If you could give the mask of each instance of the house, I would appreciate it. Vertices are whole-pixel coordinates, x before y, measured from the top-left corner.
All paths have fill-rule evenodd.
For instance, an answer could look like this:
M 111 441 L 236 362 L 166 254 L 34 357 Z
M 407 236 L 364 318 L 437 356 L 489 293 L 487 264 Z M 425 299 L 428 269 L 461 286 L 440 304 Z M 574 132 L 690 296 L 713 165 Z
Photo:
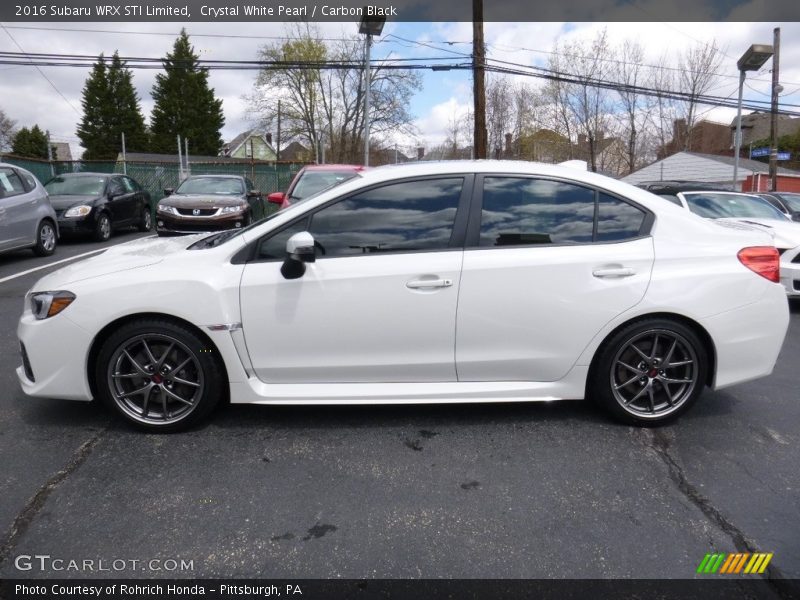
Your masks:
M 314 158 L 315 158 L 313 152 L 295 140 L 280 151 L 280 161 L 299 162 L 313 162 Z
M 69 143 L 65 142 L 51 142 L 50 144 L 52 151 L 53 160 L 58 161 L 72 161 L 73 159 Z
M 683 180 L 700 182 L 733 188 L 733 175 L 734 157 L 682 151 L 655 162 L 622 178 L 626 183 L 637 184 L 645 182 L 671 180 Z M 743 182 L 750 176 L 760 173 L 765 174 L 769 172 L 768 164 L 748 159 L 740 159 L 739 164 L 735 189 L 740 190 Z M 777 173 L 788 175 L 800 175 L 797 171 L 779 167 Z
M 688 129 L 686 119 L 675 119 L 673 123 L 673 137 L 669 142 L 657 149 L 656 154 L 657 159 L 662 159 L 678 152 L 686 150 L 703 154 L 731 154 L 733 139 L 730 126 L 723 124 L 705 120 L 698 121 L 693 127 Z
M 611 176 L 620 176 L 628 171 L 626 159 L 627 151 L 625 143 L 619 138 L 613 137 L 605 137 L 603 132 L 599 132 L 595 141 L 595 163 L 597 172 Z M 578 143 L 573 146 L 572 158 L 585 161 L 591 166 L 589 141 L 586 134 L 578 134 Z
M 277 153 L 272 144 L 272 135 L 269 133 L 262 133 L 255 130 L 249 130 L 238 135 L 233 139 L 225 144 L 221 152 L 221 156 L 234 158 L 249 159 L 272 161 L 276 160 Z
M 742 116 L 742 138 L 741 147 L 746 148 L 752 143 L 767 139 L 771 137 L 771 113 L 754 112 L 750 114 Z M 788 115 L 777 114 L 777 138 L 794 134 L 800 131 L 800 117 L 792 117 Z M 731 140 L 735 134 L 737 120 L 735 117 L 728 128 L 731 130 Z

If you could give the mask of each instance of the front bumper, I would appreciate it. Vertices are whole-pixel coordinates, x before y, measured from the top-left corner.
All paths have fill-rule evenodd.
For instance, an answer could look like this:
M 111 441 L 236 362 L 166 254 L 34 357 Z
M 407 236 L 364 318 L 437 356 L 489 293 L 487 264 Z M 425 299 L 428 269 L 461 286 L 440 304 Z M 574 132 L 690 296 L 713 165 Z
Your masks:
M 784 287 L 788 296 L 793 297 L 800 297 L 800 246 L 785 251 L 781 257 L 780 270 L 780 275 L 781 283 Z
M 24 365 L 17 368 L 16 372 L 22 389 L 27 395 L 35 397 L 49 397 L 87 401 L 92 399 L 87 374 L 87 357 L 92 338 L 88 333 L 70 320 L 66 314 L 60 314 L 44 320 L 37 320 L 30 311 L 26 310 L 19 322 L 17 336 L 24 346 L 28 361 L 27 369 Z M 25 371 L 29 370 L 34 379 L 30 378 Z
M 156 231 L 163 233 L 193 233 L 210 232 L 241 228 L 245 226 L 249 219 L 249 213 L 235 213 L 212 217 L 200 217 L 178 216 L 173 214 L 158 212 L 156 216 Z
M 58 227 L 60 234 L 65 236 L 90 234 L 94 232 L 95 224 L 94 218 L 90 215 L 85 217 L 71 218 L 58 217 Z

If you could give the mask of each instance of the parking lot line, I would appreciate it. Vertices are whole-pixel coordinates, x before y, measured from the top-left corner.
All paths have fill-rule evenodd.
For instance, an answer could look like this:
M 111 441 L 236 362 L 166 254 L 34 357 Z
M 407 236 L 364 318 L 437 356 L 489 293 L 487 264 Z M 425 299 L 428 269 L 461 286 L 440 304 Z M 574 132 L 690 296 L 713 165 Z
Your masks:
M 108 248 L 103 248 L 94 250 L 70 257 L 20 272 L 0 279 L 0 283 L 15 279 L 40 270 L 88 256 L 105 251 Z

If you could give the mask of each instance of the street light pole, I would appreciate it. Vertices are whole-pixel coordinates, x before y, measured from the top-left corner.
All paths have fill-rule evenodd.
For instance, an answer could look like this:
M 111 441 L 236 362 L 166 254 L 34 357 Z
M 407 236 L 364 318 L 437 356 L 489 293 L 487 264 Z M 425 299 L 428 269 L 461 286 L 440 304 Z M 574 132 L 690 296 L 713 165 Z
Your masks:
M 777 191 L 778 128 L 777 121 L 777 114 L 780 89 L 779 78 L 780 28 L 774 28 L 774 51 L 772 67 L 771 112 L 771 137 L 769 161 L 770 191 Z
M 743 87 L 746 75 L 746 71 L 758 71 L 773 54 L 773 47 L 769 45 L 755 44 L 750 46 L 737 62 L 737 66 L 740 72 L 737 109 L 736 131 L 734 143 L 735 153 L 734 159 L 733 182 L 733 189 L 738 191 L 738 168 L 740 159 L 741 143 L 741 113 L 742 107 Z
M 366 35 L 365 61 L 365 67 L 364 122 L 364 166 L 369 166 L 369 145 L 370 123 L 370 113 L 371 77 L 370 73 L 371 67 L 371 53 L 372 37 L 375 35 L 380 36 L 385 23 L 385 16 L 368 16 L 368 7 L 362 8 L 362 18 L 359 24 L 359 33 Z

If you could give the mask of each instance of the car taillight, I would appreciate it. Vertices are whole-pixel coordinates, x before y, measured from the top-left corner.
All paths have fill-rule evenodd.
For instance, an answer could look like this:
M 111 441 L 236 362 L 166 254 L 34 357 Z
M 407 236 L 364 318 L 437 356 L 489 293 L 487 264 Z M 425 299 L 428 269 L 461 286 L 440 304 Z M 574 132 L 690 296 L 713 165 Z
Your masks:
M 773 282 L 780 283 L 780 256 L 776 247 L 766 246 L 760 246 L 758 247 L 749 247 L 741 249 L 737 255 L 741 263 L 747 268 Z

